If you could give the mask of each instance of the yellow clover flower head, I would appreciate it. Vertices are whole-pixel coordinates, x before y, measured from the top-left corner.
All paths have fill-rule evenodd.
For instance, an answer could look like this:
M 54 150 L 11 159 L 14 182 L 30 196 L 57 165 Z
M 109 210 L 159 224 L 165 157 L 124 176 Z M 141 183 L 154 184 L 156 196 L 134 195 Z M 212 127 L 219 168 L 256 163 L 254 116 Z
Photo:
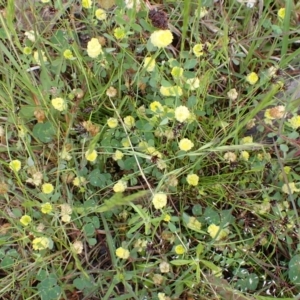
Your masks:
M 161 86 L 160 91 L 160 93 L 164 96 L 170 96 L 170 91 L 169 87 L 167 87 Z
M 182 88 L 179 86 L 176 85 L 174 86 L 169 87 L 170 95 L 171 96 L 175 96 L 173 97 L 180 96 L 183 94 Z
M 168 46 L 172 43 L 173 39 L 173 36 L 170 30 L 166 29 L 168 30 L 158 30 L 153 32 L 150 37 L 150 42 L 151 42 L 153 46 L 160 48 L 164 48 Z
M 85 177 L 81 176 L 77 177 L 75 177 L 72 182 L 74 186 L 77 186 L 78 187 L 85 184 L 86 182 L 86 181 Z
M 223 157 L 224 157 L 225 160 L 229 162 L 235 162 L 237 159 L 237 157 L 235 153 L 228 151 L 230 152 L 226 152 Z
M 122 259 L 128 259 L 130 255 L 130 254 L 129 250 L 122 247 L 118 247 L 120 248 L 116 249 L 116 256 Z
M 113 191 L 116 193 L 121 193 L 125 191 L 127 187 L 127 182 L 123 180 L 119 180 L 113 187 Z
M 195 56 L 198 57 L 202 56 L 204 54 L 203 49 L 203 44 L 199 43 L 197 44 L 195 44 L 192 50 Z
M 96 150 L 89 150 L 85 152 L 85 157 L 87 161 L 94 162 L 96 159 L 98 155 Z
M 240 140 L 241 145 L 242 144 L 249 144 L 253 143 L 253 137 L 251 136 L 247 136 L 243 138 Z
M 181 139 L 179 143 L 179 146 L 180 150 L 187 151 L 191 150 L 194 146 L 193 142 L 186 138 L 182 139 Z
M 189 174 L 186 179 L 188 184 L 193 186 L 197 186 L 199 181 L 199 176 L 195 174 Z
M 37 237 L 39 238 L 35 238 L 32 242 L 32 245 L 34 250 L 43 250 L 49 247 L 50 243 L 48 238 L 44 237 Z
M 41 188 L 42 188 L 42 192 L 45 194 L 51 194 L 53 192 L 54 188 L 54 186 L 50 183 L 44 183 Z
M 52 204 L 48 202 L 41 205 L 41 212 L 44 214 L 48 214 L 52 212 L 53 208 Z
M 72 51 L 70 49 L 66 49 L 63 53 L 64 58 L 68 60 L 72 60 L 76 58 L 74 57 Z
M 92 6 L 92 0 L 82 0 L 82 7 L 88 9 L 90 9 Z
M 135 120 L 132 116 L 128 116 L 124 118 L 124 123 L 128 129 L 130 129 L 135 126 Z
M 20 223 L 24 226 L 26 226 L 30 224 L 32 220 L 32 218 L 28 215 L 23 215 L 20 219 Z
M 145 57 L 144 62 L 143 68 L 144 67 L 146 71 L 151 72 L 155 69 L 155 67 L 156 63 L 155 58 L 151 57 Z
M 9 167 L 12 171 L 16 172 L 19 172 L 21 168 L 21 162 L 18 160 L 13 160 L 9 163 Z
M 185 247 L 184 246 L 180 244 L 180 245 L 175 246 L 174 250 L 176 254 L 181 255 L 185 253 L 186 251 Z
M 285 17 L 286 9 L 285 8 L 281 8 L 279 9 L 277 14 L 280 19 L 283 20 Z
M 241 151 L 241 152 L 240 156 L 242 160 L 247 161 L 248 161 L 250 156 L 248 151 Z
M 299 192 L 300 190 L 300 189 L 297 188 L 294 182 L 289 182 L 291 183 L 285 184 L 282 186 L 282 191 L 287 194 L 291 194 L 289 193 L 293 194 L 295 192 Z
M 264 112 L 264 117 L 268 120 L 280 119 L 285 116 L 286 112 L 285 110 L 285 106 L 281 105 L 266 109 L 265 114 Z
M 163 273 L 169 273 L 170 269 L 170 264 L 164 261 L 162 261 L 159 265 L 160 272 Z
M 102 9 L 97 9 L 95 12 L 95 16 L 97 19 L 101 21 L 106 20 L 107 16 L 106 11 Z
M 250 73 L 246 76 L 246 80 L 249 84 L 254 85 L 259 79 L 258 75 L 256 74 L 258 73 L 252 72 Z
M 103 54 L 102 47 L 98 39 L 97 38 L 93 38 L 88 42 L 87 47 L 87 52 L 88 56 L 92 58 L 96 58 L 101 54 Z
M 197 89 L 198 87 L 199 89 L 200 83 L 200 79 L 197 77 L 193 78 L 190 78 L 186 80 L 186 82 L 189 86 L 189 90 L 193 90 L 192 91 Z
M 109 128 L 113 128 L 112 129 L 117 127 L 118 125 L 118 120 L 115 118 L 109 118 L 107 121 L 107 126 L 108 124 Z
M 180 106 L 175 109 L 175 119 L 179 122 L 184 122 L 190 117 L 190 113 L 189 109 L 185 106 Z
M 27 31 L 23 34 L 32 42 L 35 42 L 35 34 L 33 30 L 29 30 L 31 31 Z
M 82 253 L 83 249 L 83 245 L 82 241 L 75 241 L 74 243 L 73 241 L 72 248 L 72 249 L 75 253 L 80 254 Z
M 32 48 L 30 47 L 24 47 L 23 49 L 23 53 L 26 55 L 30 55 L 32 52 Z
M 112 86 L 111 86 L 107 89 L 106 94 L 107 96 L 112 98 L 116 96 L 117 94 L 117 89 Z
M 231 100 L 236 100 L 238 96 L 238 94 L 235 88 L 231 89 L 227 92 L 228 99 L 229 98 Z
M 150 110 L 154 112 L 161 112 L 163 111 L 163 107 L 160 102 L 156 101 L 153 101 L 150 105 Z
M 164 193 L 160 192 L 155 194 L 154 195 L 152 200 L 153 206 L 154 204 L 155 209 L 160 209 L 166 206 L 167 202 L 167 195 Z
M 288 122 L 291 127 L 296 130 L 297 129 L 300 127 L 300 116 L 298 115 L 295 116 L 288 120 Z
M 66 101 L 62 98 L 58 97 L 59 98 L 55 98 L 51 100 L 51 103 L 53 107 L 57 110 L 61 112 L 67 109 L 67 105 Z
M 119 40 L 123 39 L 126 35 L 125 29 L 120 27 L 118 27 L 114 29 L 114 34 L 115 38 Z
M 33 56 L 34 60 L 37 65 L 41 65 L 42 61 L 45 62 L 47 62 L 47 56 L 46 58 L 45 53 L 44 51 L 40 51 L 40 55 L 38 51 L 34 51 Z
M 114 154 L 112 155 L 112 159 L 116 161 L 121 160 L 124 156 L 124 155 L 120 150 L 116 150 Z
M 208 228 L 207 230 L 211 237 L 212 238 L 217 240 L 218 241 L 227 237 L 228 233 L 229 233 L 228 230 L 224 229 L 221 229 L 220 226 L 214 225 L 216 224 L 211 224 Z
M 182 77 L 184 69 L 183 71 L 183 68 L 175 66 L 176 67 L 173 67 L 171 71 L 171 75 L 175 78 L 179 78 Z

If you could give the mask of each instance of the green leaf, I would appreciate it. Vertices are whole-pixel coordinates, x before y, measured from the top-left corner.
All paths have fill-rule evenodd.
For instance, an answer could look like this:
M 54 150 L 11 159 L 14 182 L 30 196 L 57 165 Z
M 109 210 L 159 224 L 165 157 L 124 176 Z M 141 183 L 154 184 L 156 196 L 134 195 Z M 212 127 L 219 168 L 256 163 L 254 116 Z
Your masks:
M 170 264 L 178 266 L 187 265 L 188 265 L 195 262 L 191 260 L 173 260 L 169 262 L 171 263 Z
M 33 136 L 39 140 L 44 143 L 48 143 L 52 141 L 52 140 L 55 135 L 55 130 L 53 124 L 48 121 L 44 122 L 46 123 L 37 123 L 33 128 Z
M 255 291 L 258 285 L 259 281 L 259 280 L 258 276 L 254 273 L 250 274 L 245 278 L 239 279 L 236 284 L 236 287 L 240 289 L 240 290 L 244 292 L 249 291 Z
M 296 255 L 289 261 L 288 268 L 288 275 L 291 282 L 296 285 L 300 285 L 300 255 Z

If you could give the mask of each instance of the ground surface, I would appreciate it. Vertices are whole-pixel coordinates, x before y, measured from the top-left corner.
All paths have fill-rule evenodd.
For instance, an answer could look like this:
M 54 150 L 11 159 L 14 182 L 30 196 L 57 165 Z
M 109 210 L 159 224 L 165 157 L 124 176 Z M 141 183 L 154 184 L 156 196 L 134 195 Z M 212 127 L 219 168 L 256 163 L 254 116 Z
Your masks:
M 299 194 L 300 190 L 299 95 L 299 33 L 300 7 L 289 1 L 263 1 L 159 1 L 155 2 L 133 1 L 9 1 L 1 1 L 0 27 L 0 160 L 0 299 L 7 299 L 247 299 L 296 299 L 300 291 Z

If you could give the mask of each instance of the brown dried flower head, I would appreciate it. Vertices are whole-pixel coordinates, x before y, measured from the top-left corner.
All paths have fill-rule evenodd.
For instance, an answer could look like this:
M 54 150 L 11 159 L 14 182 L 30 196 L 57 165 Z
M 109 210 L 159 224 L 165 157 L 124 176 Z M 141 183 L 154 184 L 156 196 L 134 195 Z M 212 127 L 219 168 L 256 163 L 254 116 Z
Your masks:
M 168 29 L 168 18 L 167 14 L 163 11 L 158 10 L 154 9 L 151 9 L 149 13 L 149 18 L 151 21 L 153 26 L 164 30 Z

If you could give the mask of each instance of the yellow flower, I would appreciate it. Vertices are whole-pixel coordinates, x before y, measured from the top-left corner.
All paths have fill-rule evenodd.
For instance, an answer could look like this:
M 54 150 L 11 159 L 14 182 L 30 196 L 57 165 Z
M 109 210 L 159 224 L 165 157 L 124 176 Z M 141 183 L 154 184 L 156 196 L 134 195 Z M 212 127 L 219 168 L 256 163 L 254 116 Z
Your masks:
M 20 222 L 23 226 L 27 226 L 30 222 L 31 224 L 32 219 L 29 215 L 25 215 L 20 218 Z
M 206 8 L 207 7 L 199 7 L 201 8 L 197 9 L 196 14 L 198 15 L 200 19 L 204 17 L 204 16 L 208 14 L 208 12 Z
M 118 125 L 118 120 L 115 118 L 109 118 L 107 121 L 107 126 L 108 124 L 109 128 L 116 128 Z
M 46 58 L 45 53 L 44 51 L 40 51 L 41 56 L 40 56 L 38 51 L 34 51 L 33 57 L 35 62 L 36 62 L 37 65 L 41 65 L 41 61 L 46 62 L 47 62 L 47 56 Z
M 289 193 L 293 194 L 295 192 L 299 192 L 300 190 L 300 189 L 299 189 L 296 187 L 294 182 L 290 182 L 292 183 L 284 184 L 282 187 L 282 191 L 287 194 L 291 194 Z
M 118 161 L 116 160 L 121 160 L 124 156 L 124 155 L 121 151 L 117 150 L 116 150 L 112 157 L 114 159 L 112 160 Z
M 42 3 L 46 3 L 50 2 L 50 0 L 41 0 Z
M 251 136 L 247 136 L 243 138 L 240 140 L 241 145 L 242 144 L 249 144 L 253 143 L 253 137 Z
M 212 238 L 218 240 L 216 241 L 226 238 L 229 232 L 225 229 L 221 229 L 220 226 L 214 225 L 216 224 L 211 224 L 208 228 L 207 230 L 211 237 Z
M 170 96 L 175 96 L 173 97 L 177 96 L 181 96 L 183 94 L 182 89 L 180 86 L 173 86 L 169 87 Z
M 160 102 L 156 101 L 155 101 L 151 103 L 150 106 L 150 110 L 154 112 L 161 112 L 163 111 L 163 107 Z
M 30 47 L 24 47 L 23 49 L 23 53 L 26 55 L 30 55 L 32 52 L 32 48 Z
M 167 213 L 164 217 L 164 219 L 162 219 L 166 222 L 169 222 L 171 220 L 171 216 L 168 214 Z
M 161 273 L 169 273 L 170 269 L 170 264 L 164 261 L 159 264 L 159 268 Z
M 71 218 L 71 216 L 67 214 L 62 214 L 61 217 L 62 222 L 66 223 L 70 222 Z
M 199 44 L 194 45 L 193 49 L 192 49 L 195 56 L 198 57 L 202 56 L 204 54 L 203 50 L 203 46 L 200 42 Z
M 32 42 L 35 42 L 35 34 L 33 30 L 29 30 L 31 31 L 27 31 L 23 34 Z
M 98 155 L 96 150 L 89 150 L 85 152 L 85 158 L 88 160 L 86 161 L 94 162 L 96 159 Z
M 45 194 L 49 194 L 53 192 L 54 188 L 52 184 L 50 183 L 44 183 L 42 186 L 42 192 Z
M 153 32 L 150 37 L 150 40 L 153 46 L 160 48 L 164 48 L 171 44 L 173 39 L 173 36 L 170 30 L 166 29 L 168 30 L 158 30 Z
M 300 116 L 296 115 L 298 116 L 295 116 L 288 120 L 290 126 L 294 129 L 298 129 L 300 126 Z
M 279 9 L 277 14 L 280 19 L 284 19 L 285 18 L 285 14 L 286 10 L 285 8 L 281 8 Z
M 69 152 L 70 151 L 65 148 L 67 147 L 63 147 L 62 151 L 59 153 L 59 157 L 63 160 L 64 160 L 68 161 L 72 159 L 72 157 Z
M 41 205 L 41 212 L 45 214 L 48 214 L 52 212 L 53 208 L 51 204 L 51 203 L 48 202 Z
M 116 256 L 122 259 L 127 259 L 129 258 L 130 254 L 129 250 L 126 249 L 122 247 L 118 247 L 120 248 L 116 249 Z
M 143 67 L 147 70 L 145 71 L 152 72 L 155 68 L 156 63 L 155 58 L 151 57 L 146 57 L 144 60 L 144 65 Z
M 193 78 L 190 78 L 186 80 L 186 82 L 189 86 L 189 89 L 192 90 L 197 90 L 195 89 L 199 88 L 200 84 L 200 79 L 197 77 Z
M 237 159 L 237 157 L 235 153 L 231 152 L 226 152 L 224 155 L 224 159 L 227 161 L 231 162 L 235 162 Z
M 98 20 L 102 21 L 106 19 L 107 17 L 106 11 L 102 9 L 98 9 L 95 11 L 95 15 Z
M 130 146 L 130 142 L 128 138 L 123 138 L 121 142 L 121 143 L 124 148 L 128 148 Z
M 241 154 L 240 155 L 243 160 L 248 161 L 250 156 L 248 152 L 246 151 L 241 151 Z
M 180 106 L 175 109 L 175 119 L 179 122 L 184 122 L 190 117 L 190 113 L 189 109 L 185 106 Z
M 96 38 L 91 38 L 87 45 L 87 50 L 88 56 L 92 58 L 96 58 L 101 54 L 103 54 L 102 47 L 98 39 Z
M 72 214 L 72 208 L 69 204 L 65 203 L 65 204 L 60 205 L 61 209 L 61 214 L 64 215 L 68 215 Z
M 189 220 L 187 224 L 187 227 L 193 230 L 198 231 L 196 230 L 201 230 L 201 228 L 202 224 L 194 217 L 189 217 Z
M 154 204 L 155 209 L 160 209 L 166 206 L 167 202 L 167 195 L 164 193 L 160 192 L 155 194 L 154 195 L 152 200 L 153 206 Z
M 74 186 L 77 186 L 78 187 L 86 183 L 86 181 L 85 177 L 81 176 L 79 177 L 75 177 L 73 181 L 72 181 Z
M 35 238 L 32 242 L 32 245 L 34 250 L 43 250 L 49 247 L 49 239 L 45 237 L 37 237 L 39 238 Z
M 176 245 L 174 249 L 176 254 L 181 255 L 185 253 L 186 252 L 185 247 L 184 247 L 181 245 Z
M 228 99 L 229 98 L 231 100 L 236 100 L 238 96 L 238 94 L 235 88 L 232 89 L 227 92 Z
M 125 4 L 126 8 L 130 9 L 135 8 L 137 12 L 140 8 L 140 0 L 125 0 Z
M 192 143 L 189 139 L 185 138 L 183 139 L 181 139 L 179 143 L 179 146 L 180 150 L 187 151 L 191 150 L 194 146 L 193 141 Z
M 39 186 L 40 185 L 42 181 L 43 175 L 41 172 L 37 172 L 33 174 L 32 173 L 32 178 L 28 178 L 26 181 L 26 182 L 31 183 L 37 186 Z
M 126 33 L 124 29 L 119 27 L 118 27 L 114 29 L 114 34 L 115 38 L 119 40 L 123 39 L 126 35 Z
M 106 95 L 111 98 L 115 97 L 117 94 L 117 89 L 116 89 L 112 86 L 108 88 L 106 92 Z
M 265 114 L 264 112 L 264 117 L 268 120 L 280 119 L 285 116 L 285 106 L 281 105 L 278 106 L 266 109 Z
M 78 254 L 81 254 L 83 250 L 83 243 L 80 241 L 75 241 L 74 243 L 73 241 L 72 247 L 73 251 Z
M 167 87 L 161 86 L 160 91 L 160 93 L 164 96 L 170 96 L 170 91 L 169 87 Z
M 179 67 L 175 67 L 177 66 L 173 67 L 171 71 L 171 75 L 175 78 L 179 78 L 182 77 L 184 69 L 183 71 L 183 68 Z
M 54 108 L 59 111 L 63 111 L 67 109 L 67 105 L 66 101 L 62 98 L 55 98 L 51 100 L 51 103 Z
M 124 118 L 124 123 L 126 126 L 126 127 L 130 129 L 131 128 L 135 126 L 135 120 L 132 116 L 128 116 Z
M 92 7 L 92 0 L 82 0 L 82 7 L 88 9 Z
M 119 180 L 113 187 L 114 192 L 117 193 L 121 193 L 125 191 L 127 187 L 127 182 L 123 181 L 124 180 Z
M 21 162 L 18 160 L 12 160 L 9 164 L 9 166 L 12 171 L 16 172 L 20 171 L 21 167 Z
M 249 84 L 254 85 L 259 79 L 258 75 L 256 74 L 258 73 L 252 72 L 251 73 L 247 75 L 246 80 Z
M 186 179 L 189 185 L 196 186 L 198 185 L 199 180 L 199 176 L 195 174 L 190 174 L 186 177 L 188 178 Z
M 64 58 L 69 60 L 73 60 L 75 57 L 73 55 L 72 51 L 69 49 L 68 49 L 64 51 L 63 54 Z

